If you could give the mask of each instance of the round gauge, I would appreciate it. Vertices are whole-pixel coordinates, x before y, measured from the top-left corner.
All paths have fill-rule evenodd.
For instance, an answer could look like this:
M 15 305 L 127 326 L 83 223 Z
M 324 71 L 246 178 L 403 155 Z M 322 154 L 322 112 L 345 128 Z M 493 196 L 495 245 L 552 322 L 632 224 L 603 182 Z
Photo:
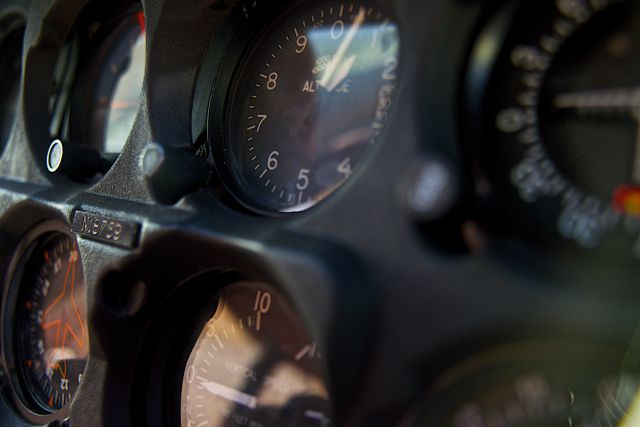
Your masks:
M 213 146 L 218 165 L 234 195 L 246 206 L 262 212 L 296 212 L 306 210 L 329 196 L 354 173 L 383 130 L 389 113 L 396 86 L 399 50 L 399 35 L 397 26 L 376 6 L 358 2 L 334 1 L 313 8 L 299 7 L 287 12 L 257 38 L 236 71 L 228 104 L 224 148 Z M 210 135 L 210 141 L 218 139 Z
M 138 2 L 125 1 L 118 5 L 91 2 L 78 19 L 74 31 L 67 41 L 59 56 L 54 72 L 49 107 L 51 116 L 50 135 L 54 142 L 49 149 L 64 144 L 64 153 L 71 161 L 63 161 L 64 167 L 48 167 L 51 172 L 59 170 L 74 179 L 84 181 L 94 178 L 96 174 L 106 173 L 126 143 L 136 118 L 143 86 L 146 60 L 146 24 L 142 7 Z
M 503 349 L 487 353 L 466 362 L 447 373 L 437 381 L 433 392 L 414 414 L 410 416 L 402 426 L 491 427 L 563 427 L 628 426 L 637 424 L 635 402 L 639 395 L 640 378 L 632 375 L 619 376 L 614 361 L 599 359 L 599 349 L 588 348 L 587 360 L 577 361 L 582 355 L 575 353 L 569 357 L 555 359 L 544 354 L 549 349 L 524 346 L 517 349 Z
M 525 225 L 532 235 L 545 236 L 550 228 L 558 235 L 587 249 L 600 248 L 619 259 L 631 259 L 630 254 L 640 257 L 640 111 L 640 101 L 637 78 L 640 68 L 637 58 L 640 53 L 640 6 L 637 2 L 620 0 L 584 1 L 545 0 L 521 2 L 517 9 L 511 4 L 496 20 L 498 28 L 506 17 L 511 23 L 486 88 L 481 113 L 487 147 L 483 148 L 486 169 L 496 187 L 518 198 Z M 486 64 L 481 47 L 495 32 L 490 28 L 480 42 L 472 66 L 471 82 Z
M 15 364 L 24 403 L 29 408 L 36 413 L 45 415 L 59 410 L 72 400 L 81 382 L 88 354 L 89 342 L 86 315 L 85 289 L 82 269 L 75 240 L 69 235 L 61 232 L 52 232 L 41 237 L 28 249 L 20 263 L 19 272 L 21 276 L 14 281 L 13 285 L 18 287 L 13 323 Z
M 0 100 L 0 144 L 6 144 L 14 124 L 16 116 L 21 77 L 22 49 L 25 28 L 22 26 L 18 28 L 13 27 L 7 34 L 0 34 L 0 51 L 2 55 L 0 58 L 0 90 L 3 95 Z
M 181 426 L 188 427 L 203 425 L 214 427 L 237 425 L 272 427 L 300 426 L 321 427 L 331 426 L 331 408 L 324 378 L 322 358 L 317 345 L 307 334 L 301 320 L 287 302 L 273 289 L 260 283 L 240 282 L 227 287 L 219 293 L 216 306 L 212 307 L 212 316 L 204 326 L 192 350 L 184 371 L 181 402 Z
M 89 145 L 104 153 L 113 154 L 120 153 L 131 131 L 138 109 L 145 71 L 146 43 L 146 31 L 145 18 L 141 8 L 133 8 L 114 19 L 101 23 L 97 29 L 90 25 L 83 35 L 84 39 L 80 41 L 82 53 L 77 85 L 72 99 L 70 119 L 71 140 L 76 143 Z

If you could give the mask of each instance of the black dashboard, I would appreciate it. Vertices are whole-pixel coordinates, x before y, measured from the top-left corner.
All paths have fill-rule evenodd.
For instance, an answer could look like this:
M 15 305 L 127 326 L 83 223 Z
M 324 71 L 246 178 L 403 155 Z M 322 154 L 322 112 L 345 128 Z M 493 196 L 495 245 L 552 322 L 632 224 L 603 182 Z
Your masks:
M 457 427 L 640 426 L 640 341 L 637 335 L 640 265 L 640 30 L 640 3 L 631 0 L 0 0 L 0 426 L 151 426 L 214 427 L 443 426 Z

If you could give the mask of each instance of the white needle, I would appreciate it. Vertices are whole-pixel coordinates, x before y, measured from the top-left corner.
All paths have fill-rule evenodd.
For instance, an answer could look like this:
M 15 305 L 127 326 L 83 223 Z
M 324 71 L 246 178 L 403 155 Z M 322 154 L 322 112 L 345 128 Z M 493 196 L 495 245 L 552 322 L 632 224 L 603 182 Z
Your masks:
M 594 113 L 619 110 L 627 112 L 632 116 L 638 127 L 635 145 L 635 152 L 633 160 L 632 175 L 632 181 L 637 184 L 640 184 L 640 87 L 634 88 L 620 88 L 589 91 L 561 94 L 554 98 L 554 106 L 559 109 L 574 109 L 578 111 Z
M 569 93 L 557 95 L 554 99 L 554 106 L 559 109 L 574 109 L 580 111 L 593 111 L 595 112 L 609 110 L 624 110 L 628 111 L 637 109 L 640 105 L 640 87 L 636 88 L 619 88 L 598 90 Z
M 332 79 L 328 83 L 326 87 L 327 91 L 332 92 L 337 87 L 346 79 L 350 72 L 356 59 L 357 55 L 352 55 L 344 60 L 337 70 L 334 74 Z
M 305 417 L 311 419 L 322 422 L 323 424 L 321 425 L 327 425 L 325 424 L 329 422 L 329 420 L 326 415 L 320 412 L 311 410 L 306 410 L 304 414 Z
M 214 395 L 235 403 L 254 409 L 257 407 L 257 398 L 253 396 L 214 382 L 204 380 L 200 380 L 200 384 L 210 393 Z
M 365 20 L 365 9 L 361 8 L 358 14 L 355 18 L 351 27 L 335 53 L 331 61 L 328 65 L 322 78 L 319 85 L 326 88 L 329 81 L 335 72 L 338 66 L 342 61 L 354 38 Z

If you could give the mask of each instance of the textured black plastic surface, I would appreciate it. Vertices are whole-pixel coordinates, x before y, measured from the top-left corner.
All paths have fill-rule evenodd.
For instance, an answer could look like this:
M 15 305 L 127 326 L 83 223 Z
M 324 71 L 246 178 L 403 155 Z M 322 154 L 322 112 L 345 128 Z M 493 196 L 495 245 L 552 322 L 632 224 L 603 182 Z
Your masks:
M 433 378 L 456 361 L 495 344 L 532 339 L 585 341 L 621 347 L 632 337 L 638 317 L 638 286 L 610 292 L 610 277 L 586 276 L 579 267 L 562 268 L 516 237 L 478 231 L 481 243 L 465 254 L 446 255 L 406 209 L 399 191 L 416 161 L 436 154 L 451 163 L 461 185 L 459 205 L 438 227 L 459 241 L 462 222 L 474 222 L 468 164 L 461 151 L 460 90 L 471 44 L 489 2 L 454 0 L 383 0 L 396 17 L 402 36 L 400 84 L 390 119 L 375 151 L 350 181 L 325 202 L 308 212 L 283 218 L 261 217 L 235 205 L 220 183 L 214 169 L 195 186 L 187 161 L 181 175 L 144 177 L 139 156 L 151 141 L 201 160 L 207 156 L 206 128 L 212 87 L 218 83 L 219 69 L 230 43 L 243 28 L 243 10 L 231 0 L 143 0 L 147 26 L 147 72 L 138 115 L 125 148 L 109 172 L 95 185 L 81 185 L 46 172 L 45 157 L 48 144 L 48 89 L 56 58 L 85 0 L 0 1 L 0 13 L 14 8 L 27 15 L 23 80 L 17 121 L 0 162 L 0 219 L 2 260 L 9 258 L 26 230 L 45 219 L 58 218 L 70 225 L 77 211 L 141 226 L 137 246 L 119 247 L 78 236 L 88 291 L 91 354 L 80 391 L 70 410 L 73 426 L 122 426 L 167 425 L 160 407 L 180 404 L 154 392 L 153 383 L 166 380 L 151 347 L 154 327 L 173 316 L 171 299 L 184 282 L 203 272 L 233 272 L 272 284 L 289 297 L 326 350 L 339 426 L 394 426 Z M 134 311 L 115 309 L 109 287 L 144 282 L 145 296 Z M 29 425 L 0 398 L 0 424 L 7 427 Z M 163 193 L 163 180 L 171 179 L 170 191 Z

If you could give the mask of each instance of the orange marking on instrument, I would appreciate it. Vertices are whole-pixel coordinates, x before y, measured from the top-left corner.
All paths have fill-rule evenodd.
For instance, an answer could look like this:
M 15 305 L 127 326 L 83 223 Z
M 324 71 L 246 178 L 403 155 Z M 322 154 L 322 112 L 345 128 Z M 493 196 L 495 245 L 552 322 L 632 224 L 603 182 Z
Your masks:
M 43 312 L 42 323 L 42 329 L 45 330 L 53 328 L 57 328 L 56 332 L 55 347 L 50 357 L 49 363 L 55 370 L 59 370 L 64 379 L 67 375 L 67 363 L 63 360 L 63 367 L 58 363 L 53 364 L 51 363 L 56 353 L 60 353 L 65 346 L 69 334 L 73 338 L 80 347 L 84 347 L 86 340 L 86 334 L 84 325 L 74 295 L 76 276 L 76 267 L 78 255 L 77 251 L 73 251 L 65 274 L 63 290 Z M 69 287 L 71 305 L 81 333 L 74 331 L 73 327 L 67 320 L 62 326 L 62 319 L 57 319 L 49 322 L 47 318 L 53 308 L 57 306 L 63 300 L 67 293 Z M 60 336 L 62 332 L 62 340 Z
M 50 407 L 53 407 L 53 395 L 51 395 L 48 403 Z
M 26 360 L 26 363 L 27 367 L 31 368 L 33 364 L 33 361 L 31 359 L 27 359 L 29 360 Z
M 62 368 L 58 363 L 57 369 L 60 373 L 61 374 L 61 378 L 66 379 L 67 377 L 67 361 L 65 360 L 62 362 L 63 364 Z
M 32 303 L 29 301 L 27 301 L 25 305 L 25 306 L 27 310 L 31 310 L 32 306 Z
M 50 261 L 50 260 L 48 252 L 45 251 L 44 254 L 44 258 L 47 263 L 51 262 Z

